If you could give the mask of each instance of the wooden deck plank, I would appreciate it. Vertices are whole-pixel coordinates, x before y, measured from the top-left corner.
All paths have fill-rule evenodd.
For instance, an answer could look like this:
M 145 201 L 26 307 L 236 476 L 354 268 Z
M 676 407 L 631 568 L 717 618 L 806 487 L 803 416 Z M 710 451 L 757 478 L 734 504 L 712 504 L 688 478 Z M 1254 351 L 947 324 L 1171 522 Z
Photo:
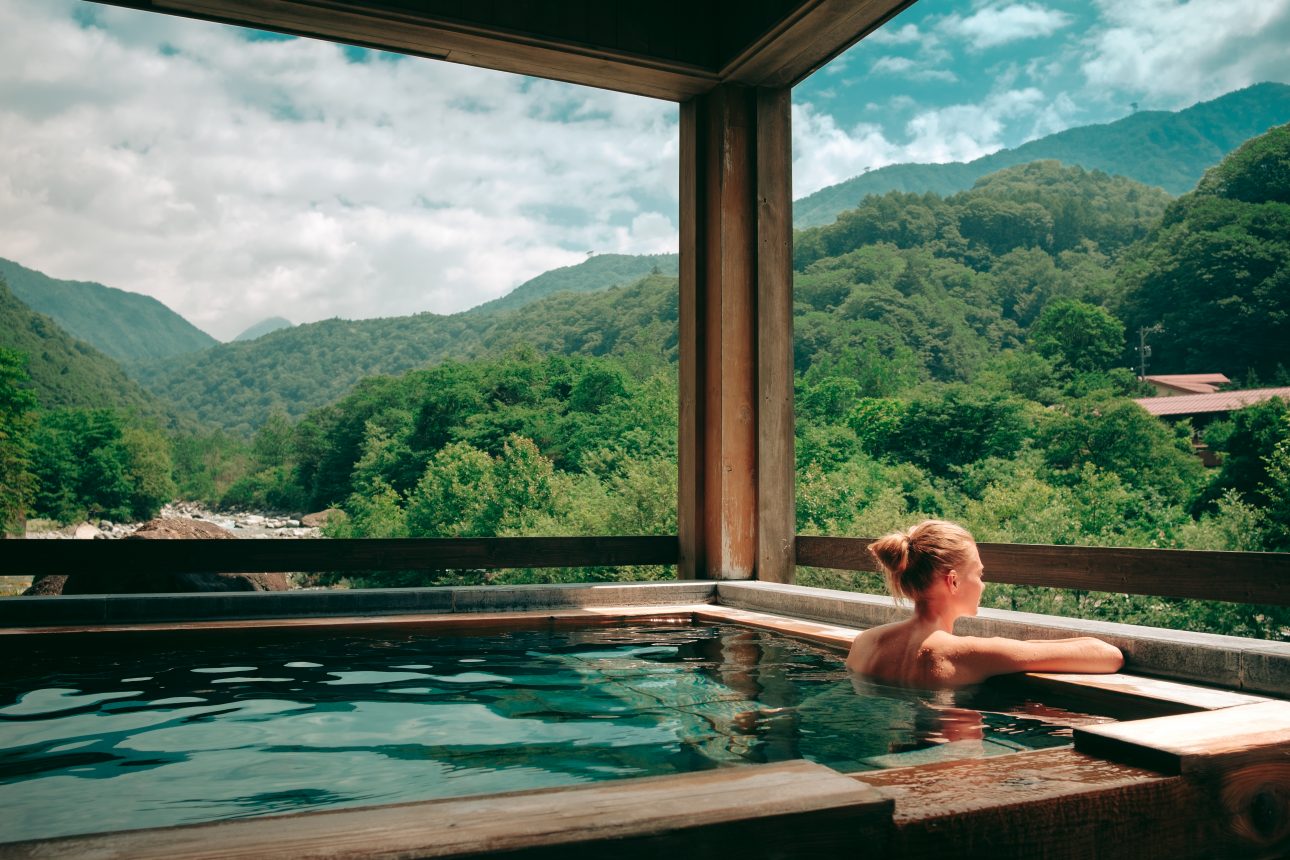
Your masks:
M 1145 699 L 1183 705 L 1202 710 L 1212 710 L 1269 701 L 1268 698 L 1229 690 L 1191 685 L 1160 679 L 1120 673 L 1101 675 L 1092 675 L 1057 673 L 1030 673 L 1027 678 L 1038 688 L 1053 687 L 1060 688 L 1063 693 L 1087 694 L 1092 698 L 1127 696 L 1139 700 Z
M 1079 728 L 1075 730 L 1075 749 L 1096 755 L 1175 774 L 1217 769 L 1230 769 L 1243 763 L 1269 758 L 1290 763 L 1290 702 L 1269 700 L 1263 702 L 1209 711 Z
M 238 619 L 80 626 L 58 626 L 23 628 L 0 628 L 0 636 L 46 635 L 50 634 L 71 635 L 86 633 L 130 633 L 264 629 L 308 629 L 406 627 L 432 626 L 437 630 L 454 630 L 541 627 L 553 624 L 589 625 L 650 621 L 669 623 L 689 623 L 703 604 L 679 604 L 673 605 L 591 607 L 572 609 L 457 613 Z
M 819 764 L 796 762 L 722 769 L 672 776 L 632 779 L 576 787 L 251 819 L 0 845 L 2 860 L 77 858 L 149 860 L 223 860 L 227 858 L 379 858 L 493 856 L 626 857 L 841 856 L 859 843 L 881 848 L 890 830 L 892 801 L 870 788 Z

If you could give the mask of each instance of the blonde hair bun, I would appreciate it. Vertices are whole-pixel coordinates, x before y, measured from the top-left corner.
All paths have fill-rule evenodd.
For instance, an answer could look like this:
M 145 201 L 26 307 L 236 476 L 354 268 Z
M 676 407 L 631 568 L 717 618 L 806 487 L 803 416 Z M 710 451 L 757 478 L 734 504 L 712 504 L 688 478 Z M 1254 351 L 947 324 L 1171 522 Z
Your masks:
M 889 589 L 894 597 L 915 599 L 931 584 L 936 574 L 960 563 L 974 542 L 972 536 L 962 526 L 943 520 L 926 520 L 903 532 L 893 532 L 873 541 L 867 549 L 884 574 Z

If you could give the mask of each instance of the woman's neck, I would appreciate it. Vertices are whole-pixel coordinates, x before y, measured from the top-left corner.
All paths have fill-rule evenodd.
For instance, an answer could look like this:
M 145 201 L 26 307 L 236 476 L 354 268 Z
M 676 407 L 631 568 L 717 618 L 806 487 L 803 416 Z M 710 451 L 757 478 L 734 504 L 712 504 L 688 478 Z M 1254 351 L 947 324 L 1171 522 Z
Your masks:
M 959 614 L 952 609 L 946 601 L 930 599 L 920 599 L 915 601 L 914 612 L 914 620 L 921 626 L 942 630 L 943 632 L 952 633 L 954 624 Z

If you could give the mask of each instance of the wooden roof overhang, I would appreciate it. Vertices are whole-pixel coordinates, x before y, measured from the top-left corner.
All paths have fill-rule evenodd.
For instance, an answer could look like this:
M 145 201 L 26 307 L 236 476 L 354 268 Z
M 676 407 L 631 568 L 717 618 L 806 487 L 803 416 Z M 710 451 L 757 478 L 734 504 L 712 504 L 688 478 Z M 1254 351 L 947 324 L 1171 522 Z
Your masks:
M 792 87 L 908 5 L 914 0 L 97 0 L 104 3 L 334 41 L 681 102 L 726 83 L 755 87 Z

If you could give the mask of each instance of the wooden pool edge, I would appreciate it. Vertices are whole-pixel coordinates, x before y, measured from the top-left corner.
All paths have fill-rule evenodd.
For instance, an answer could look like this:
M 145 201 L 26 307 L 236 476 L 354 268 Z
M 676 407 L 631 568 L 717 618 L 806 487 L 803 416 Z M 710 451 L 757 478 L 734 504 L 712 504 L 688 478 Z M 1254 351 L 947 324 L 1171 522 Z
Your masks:
M 990 855 L 1028 857 L 1042 840 L 1045 856 L 1282 856 L 1290 844 L 1290 702 L 1232 691 L 1124 674 L 1109 676 L 1033 675 L 1026 682 L 1070 694 L 1176 708 L 1171 716 L 1109 724 L 1114 731 L 1076 730 L 1076 746 L 1069 748 L 846 775 L 805 761 L 787 777 L 781 765 L 757 765 L 712 772 L 742 787 L 729 802 L 695 796 L 698 774 L 636 779 L 585 786 L 277 816 L 1 845 L 0 857 L 292 857 L 331 858 L 504 856 L 508 857 L 699 856 L 726 857 L 732 845 L 747 856 L 817 856 L 863 845 L 874 856 Z M 845 650 L 859 628 L 711 603 L 658 603 L 512 611 L 184 621 L 65 627 L 8 628 L 0 636 L 73 638 L 89 634 L 163 635 L 248 629 L 433 628 L 446 630 L 561 627 L 636 622 L 728 622 L 796 637 L 833 650 Z M 791 812 L 774 805 L 780 779 L 802 792 L 798 779 L 830 788 Z M 1176 747 L 1200 714 L 1223 743 L 1181 750 Z M 712 813 L 707 818 L 681 817 L 670 798 Z M 364 838 L 328 833 L 336 820 Z M 1259 725 L 1270 717 L 1277 726 L 1271 733 Z M 563 821 L 557 834 L 542 822 Z M 844 792 L 840 778 L 863 794 Z M 716 783 L 705 790 L 727 797 Z M 617 804 L 629 796 L 632 813 Z

